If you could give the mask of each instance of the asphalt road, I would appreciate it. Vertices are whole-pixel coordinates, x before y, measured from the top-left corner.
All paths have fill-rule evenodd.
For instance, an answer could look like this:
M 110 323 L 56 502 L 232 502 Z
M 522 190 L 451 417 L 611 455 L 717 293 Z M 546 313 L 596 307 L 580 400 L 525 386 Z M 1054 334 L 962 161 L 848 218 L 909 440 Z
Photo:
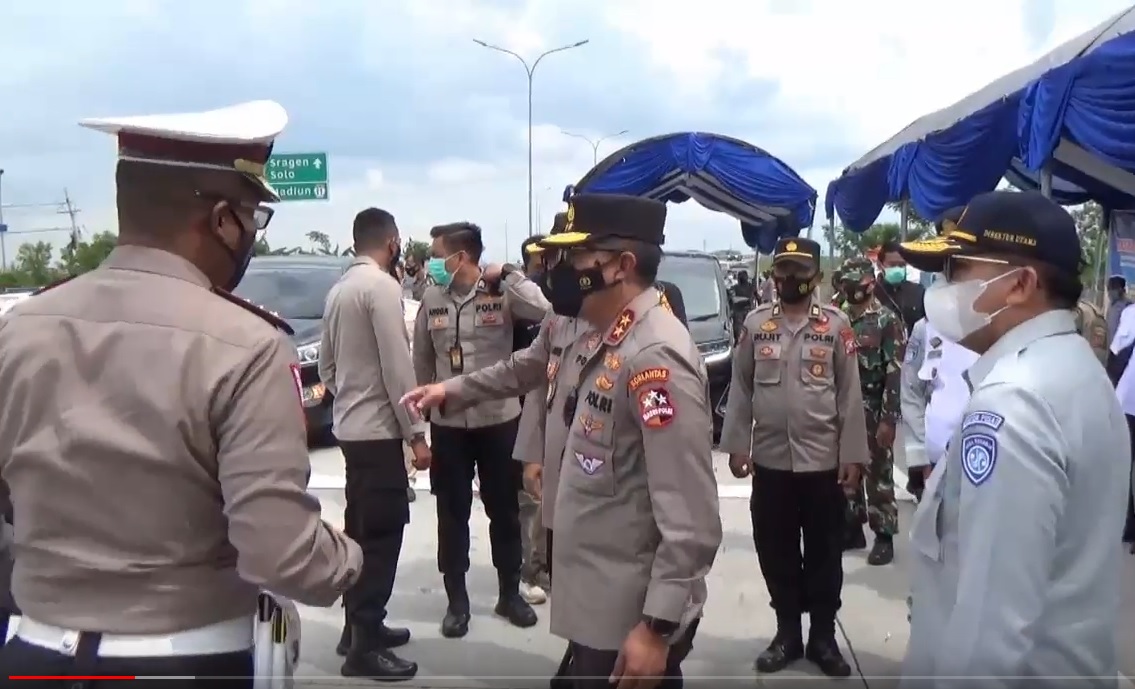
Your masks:
M 443 639 L 438 629 L 446 602 L 436 564 L 436 524 L 432 499 L 419 479 L 418 499 L 413 505 L 388 622 L 411 628 L 414 640 L 400 651 L 421 666 L 418 678 L 402 687 L 545 687 L 562 654 L 563 642 L 547 633 L 547 606 L 538 607 L 541 623 L 529 630 L 516 629 L 491 614 L 497 587 L 488 549 L 487 521 L 479 503 L 474 510 L 469 584 L 474 616 L 469 636 L 460 640 Z M 775 676 L 757 678 L 752 666 L 755 656 L 767 645 L 774 631 L 774 618 L 753 549 L 747 499 L 747 482 L 733 479 L 721 454 L 715 460 L 722 498 L 721 508 L 725 532 L 723 545 L 709 579 L 710 597 L 694 650 L 684 666 L 688 686 L 707 684 L 780 684 L 821 677 L 804 661 Z M 896 561 L 885 567 L 868 567 L 864 552 L 846 555 L 841 624 L 848 638 L 840 642 L 850 662 L 847 639 L 870 689 L 894 686 L 908 638 L 905 599 L 907 592 L 907 540 L 901 537 L 896 540 Z M 340 659 L 333 653 L 342 624 L 342 608 L 326 609 L 303 608 L 302 685 L 364 684 L 368 681 L 339 678 Z M 342 523 L 342 455 L 333 447 L 312 452 L 313 491 L 321 500 L 327 520 Z M 1135 677 L 1135 555 L 1125 559 L 1124 589 L 1120 602 L 1126 612 L 1118 638 L 1123 673 Z M 903 502 L 900 523 L 908 524 L 914 505 Z M 905 484 L 905 477 L 896 476 L 896 485 Z

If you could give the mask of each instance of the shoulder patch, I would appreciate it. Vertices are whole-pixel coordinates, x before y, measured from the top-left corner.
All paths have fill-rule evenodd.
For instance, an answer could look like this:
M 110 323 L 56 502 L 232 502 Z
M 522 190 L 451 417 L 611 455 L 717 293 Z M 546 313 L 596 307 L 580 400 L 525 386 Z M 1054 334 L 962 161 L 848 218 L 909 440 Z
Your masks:
M 749 337 L 749 333 L 747 327 L 742 325 L 739 331 L 738 331 L 734 346 L 738 346 L 743 342 Z
M 217 288 L 213 288 L 213 293 L 257 316 L 279 330 L 290 336 L 294 334 L 294 331 L 286 321 L 279 317 L 251 303 L 224 290 Z
M 628 390 L 634 391 L 645 385 L 652 383 L 659 384 L 669 381 L 670 375 L 669 369 L 661 367 L 645 369 L 633 375 L 628 382 Z
M 975 486 L 979 486 L 990 477 L 996 464 L 998 445 L 996 438 L 992 435 L 981 433 L 973 433 L 962 438 L 960 451 L 962 467 L 967 479 Z
M 668 426 L 676 416 L 676 410 L 668 390 L 661 386 L 654 386 L 639 393 L 638 401 L 641 421 L 646 428 L 659 429 Z
M 840 337 L 843 344 L 844 353 L 849 356 L 855 354 L 857 350 L 855 334 L 853 330 L 849 328 L 845 328 L 840 331 Z
M 929 343 L 932 348 L 937 348 L 941 346 L 943 342 L 942 338 L 936 336 L 930 339 Z
M 963 431 L 974 426 L 983 426 L 996 431 L 1000 429 L 1004 422 L 1004 417 L 998 414 L 987 411 L 977 411 L 967 414 L 964 418 L 961 427 Z

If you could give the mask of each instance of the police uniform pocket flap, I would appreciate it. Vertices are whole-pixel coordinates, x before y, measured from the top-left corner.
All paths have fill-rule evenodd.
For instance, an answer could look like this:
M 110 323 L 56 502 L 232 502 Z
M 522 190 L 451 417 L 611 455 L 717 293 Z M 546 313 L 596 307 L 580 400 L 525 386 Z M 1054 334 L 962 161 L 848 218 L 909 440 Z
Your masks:
M 613 496 L 615 491 L 615 479 L 613 461 L 613 448 L 605 447 L 589 441 L 573 432 L 561 469 L 564 474 L 570 473 L 572 477 L 570 483 L 578 488 L 581 492 L 604 496 Z
M 829 384 L 833 376 L 832 362 L 834 354 L 832 346 L 817 344 L 806 344 L 801 353 L 801 377 L 803 382 L 815 385 L 824 385 Z
M 474 305 L 475 312 L 474 321 L 475 327 L 496 327 L 504 325 L 504 311 L 502 298 L 481 298 L 476 301 Z
M 450 316 L 448 308 L 444 307 L 430 309 L 427 314 L 428 322 L 428 330 L 431 331 L 443 330 L 449 328 L 450 324 Z
M 780 384 L 781 368 L 782 344 L 778 343 L 762 342 L 754 342 L 754 380 L 757 384 L 770 385 Z

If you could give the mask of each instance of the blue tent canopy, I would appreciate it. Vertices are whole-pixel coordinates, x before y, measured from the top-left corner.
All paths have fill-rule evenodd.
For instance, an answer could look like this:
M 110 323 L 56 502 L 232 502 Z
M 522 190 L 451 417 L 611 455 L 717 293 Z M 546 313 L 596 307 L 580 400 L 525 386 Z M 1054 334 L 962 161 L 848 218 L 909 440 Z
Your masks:
M 725 213 L 740 221 L 745 244 L 764 253 L 771 253 L 780 237 L 797 235 L 812 224 L 818 194 L 789 166 L 761 149 L 740 140 L 709 133 L 684 132 L 650 138 L 631 144 L 605 158 L 576 184 L 565 189 L 564 200 L 579 192 L 628 194 L 669 202 L 682 203 L 692 198 L 708 209 Z
M 1038 188 L 1042 169 L 1052 173 L 1052 197 L 1063 204 L 1077 204 L 1093 199 L 1113 208 L 1135 207 L 1135 81 L 1135 8 L 1128 9 L 1051 51 L 1035 63 L 1008 74 L 952 106 L 919 119 L 845 169 L 840 177 L 829 184 L 824 203 L 828 219 L 838 214 L 845 228 L 862 233 L 876 220 L 886 203 L 908 198 L 914 210 L 923 218 L 937 218 L 948 209 L 965 203 L 976 194 L 994 189 L 1003 177 L 1018 188 Z

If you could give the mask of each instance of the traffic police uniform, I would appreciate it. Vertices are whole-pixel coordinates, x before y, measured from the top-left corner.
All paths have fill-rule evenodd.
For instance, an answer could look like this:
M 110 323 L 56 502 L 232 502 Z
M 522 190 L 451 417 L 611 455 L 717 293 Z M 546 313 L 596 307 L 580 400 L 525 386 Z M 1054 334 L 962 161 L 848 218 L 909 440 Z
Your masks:
M 533 626 L 537 616 L 518 594 L 523 556 L 517 492 L 521 489 L 521 468 L 512 458 L 521 406 L 516 398 L 508 398 L 457 411 L 444 407 L 432 414 L 430 431 L 434 462 L 430 469 L 431 488 L 436 498 L 438 525 L 438 568 L 443 575 L 448 601 L 442 634 L 452 638 L 466 635 L 469 621 L 469 601 L 464 578 L 469 568 L 469 521 L 473 496 L 472 482 L 475 473 L 479 480 L 481 497 L 488 517 L 493 566 L 497 569 L 500 597 L 495 611 L 517 626 Z M 511 356 L 515 323 L 520 320 L 542 320 L 550 307 L 540 288 L 511 266 L 504 266 L 500 285 L 489 285 L 482 278 L 465 294 L 458 294 L 454 288 L 432 285 L 424 291 L 416 321 L 412 350 L 418 385 L 444 381 L 494 364 Z
M 1123 523 L 1130 469 L 1130 446 L 1121 411 L 1104 370 L 1075 328 L 1073 313 L 1053 309 L 1021 323 L 1000 338 L 964 374 L 972 393 L 943 458 L 934 468 L 912 522 L 912 626 L 903 672 L 907 686 L 960 686 L 980 677 L 984 685 L 1005 686 L 1026 677 L 1040 684 L 1075 677 L 1077 686 L 1115 687 L 1117 671 L 1116 634 L 1122 553 L 1114 541 Z M 920 270 L 941 273 L 952 256 L 992 254 L 1030 259 L 1071 275 L 1078 274 L 1081 249 L 1073 218 L 1059 206 L 1035 192 L 992 192 L 975 197 L 955 228 L 942 239 L 904 244 L 902 251 L 909 263 Z
M 407 329 L 390 325 L 404 322 L 401 287 L 390 273 L 368 256 L 355 258 L 327 296 L 319 356 L 319 376 L 333 397 L 333 429 L 345 461 L 346 532 L 362 545 L 367 558 L 360 581 L 345 597 L 347 622 L 341 640 L 341 652 L 348 657 L 342 671 L 349 676 L 377 676 L 406 679 L 416 674 L 416 664 L 399 659 L 388 650 L 409 642 L 410 630 L 386 626 L 386 608 L 393 590 L 405 526 L 410 521 L 409 479 L 404 460 L 404 444 L 424 440 L 425 421 L 411 416 L 399 399 L 415 385 Z
M 893 561 L 893 537 L 898 531 L 898 512 L 894 489 L 894 456 L 892 447 L 878 445 L 877 434 L 880 426 L 886 424 L 896 433 L 900 414 L 901 365 L 906 344 L 906 331 L 900 317 L 882 304 L 869 288 L 875 274 L 871 262 L 865 258 L 847 260 L 841 269 L 842 280 L 841 289 L 846 297 L 842 308 L 850 321 L 855 335 L 860 378 L 867 420 L 867 437 L 871 458 L 861 487 L 849 496 L 847 549 L 865 548 L 862 525 L 865 521 L 876 535 L 875 543 L 867 559 L 869 565 L 884 565 Z
M 841 605 L 845 499 L 837 478 L 840 464 L 866 464 L 869 456 L 864 407 L 854 333 L 846 316 L 839 310 L 823 304 L 813 297 L 805 317 L 799 323 L 786 319 L 780 301 L 760 306 L 749 314 L 734 352 L 732 377 L 720 450 L 751 457 L 754 466 L 751 505 L 754 543 L 777 618 L 778 634 L 758 661 L 761 671 L 775 672 L 805 654 L 801 629 L 801 613 L 810 613 L 811 629 L 807 653 L 827 674 L 844 675 L 851 673 L 835 642 L 835 616 Z M 820 245 L 807 239 L 785 239 L 778 242 L 773 261 L 809 262 L 819 270 Z
M 0 675 L 118 675 L 227 677 L 232 686 L 251 686 L 253 625 L 259 586 L 308 605 L 329 606 L 354 582 L 363 562 L 359 546 L 321 520 L 319 502 L 306 491 L 309 466 L 295 347 L 274 325 L 286 330 L 284 322 L 218 289 L 189 261 L 165 250 L 121 243 L 99 268 L 31 298 L 0 321 L 0 389 L 19 402 L 0 416 L 0 470 L 10 489 L 15 513 L 13 594 L 22 611 L 15 638 L 0 651 Z M 262 175 L 272 144 L 288 119 L 279 104 L 263 101 L 201 114 L 89 120 L 81 124 L 118 136 L 120 159 L 132 165 L 169 165 L 241 173 L 257 187 L 262 202 L 279 200 Z M 270 211 L 259 208 L 257 230 L 266 225 Z M 193 188 L 170 190 L 192 199 Z

